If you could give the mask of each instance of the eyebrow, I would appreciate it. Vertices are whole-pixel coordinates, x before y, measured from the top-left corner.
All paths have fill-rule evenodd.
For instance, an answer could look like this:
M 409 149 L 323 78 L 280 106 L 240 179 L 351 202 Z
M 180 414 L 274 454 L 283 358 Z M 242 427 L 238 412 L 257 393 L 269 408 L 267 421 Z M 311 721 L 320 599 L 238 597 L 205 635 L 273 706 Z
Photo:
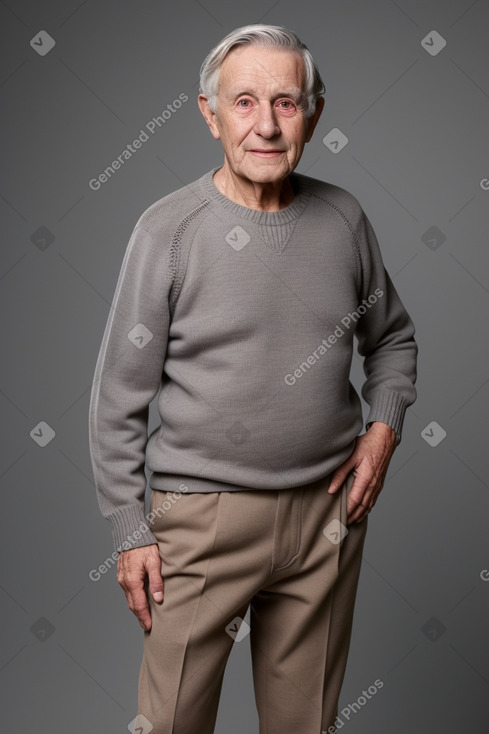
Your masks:
M 271 99 L 275 100 L 282 97 L 286 97 L 291 98 L 297 101 L 302 98 L 303 94 L 298 88 L 292 88 L 290 89 L 285 89 L 278 92 L 273 95 Z M 229 92 L 229 98 L 234 99 L 242 95 L 246 95 L 256 97 L 256 93 L 251 90 L 245 89 L 234 89 Z

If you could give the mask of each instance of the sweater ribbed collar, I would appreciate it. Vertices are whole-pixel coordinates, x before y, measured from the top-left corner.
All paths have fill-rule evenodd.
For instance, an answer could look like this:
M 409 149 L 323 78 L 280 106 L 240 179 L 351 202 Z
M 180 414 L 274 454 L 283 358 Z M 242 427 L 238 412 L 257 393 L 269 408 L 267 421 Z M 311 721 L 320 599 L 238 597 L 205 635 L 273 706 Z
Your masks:
M 262 211 L 249 208 L 234 202 L 219 191 L 213 180 L 213 175 L 223 166 L 217 166 L 203 175 L 200 179 L 201 188 L 206 198 L 229 211 L 233 215 L 261 225 L 281 225 L 289 223 L 298 218 L 309 202 L 310 194 L 304 190 L 301 184 L 300 174 L 293 172 L 289 175 L 290 181 L 295 192 L 295 197 L 289 206 L 278 211 Z

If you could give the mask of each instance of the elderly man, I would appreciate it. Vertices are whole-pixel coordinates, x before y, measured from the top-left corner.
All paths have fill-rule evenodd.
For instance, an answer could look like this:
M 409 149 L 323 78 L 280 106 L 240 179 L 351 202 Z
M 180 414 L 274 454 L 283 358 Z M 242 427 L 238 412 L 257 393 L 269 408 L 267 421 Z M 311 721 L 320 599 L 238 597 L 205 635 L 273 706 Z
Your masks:
M 226 662 L 232 646 L 249 633 L 256 702 L 262 734 L 317 734 L 334 732 L 347 656 L 368 514 L 381 491 L 392 454 L 399 443 L 406 408 L 415 401 L 417 347 L 413 325 L 385 269 L 372 227 L 357 200 L 343 188 L 293 172 L 322 112 L 324 87 L 312 56 L 294 33 L 278 26 L 252 25 L 231 32 L 210 52 L 202 66 L 198 104 L 214 138 L 223 143 L 224 164 L 150 206 L 138 219 L 127 248 L 97 363 L 90 405 L 90 447 L 100 509 L 112 526 L 118 558 L 118 579 L 145 633 L 136 728 L 156 734 L 211 734 L 214 730 Z M 355 334 L 366 377 L 361 393 L 370 408 L 364 433 L 360 398 L 349 380 Z M 161 424 L 147 437 L 149 406 L 157 391 Z M 150 514 L 144 516 L 145 462 L 152 473 Z M 243 619 L 249 607 L 250 627 Z

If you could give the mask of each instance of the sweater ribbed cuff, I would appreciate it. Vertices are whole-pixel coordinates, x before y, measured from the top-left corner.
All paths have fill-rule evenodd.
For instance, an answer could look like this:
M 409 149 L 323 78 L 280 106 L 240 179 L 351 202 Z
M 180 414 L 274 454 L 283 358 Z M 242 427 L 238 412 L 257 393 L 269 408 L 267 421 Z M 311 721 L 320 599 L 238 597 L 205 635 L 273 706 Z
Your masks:
M 408 406 L 408 402 L 406 398 L 398 393 L 387 390 L 384 390 L 374 396 L 370 406 L 370 411 L 367 419 L 366 424 L 376 421 L 380 421 L 385 423 L 391 427 L 395 432 L 397 437 L 396 446 L 400 443 L 402 435 L 402 429 L 406 410 Z
M 144 503 L 140 503 L 115 510 L 115 511 L 106 517 L 111 522 L 112 533 L 115 549 L 118 552 L 155 543 L 158 542 L 150 530 L 147 520 L 144 514 Z

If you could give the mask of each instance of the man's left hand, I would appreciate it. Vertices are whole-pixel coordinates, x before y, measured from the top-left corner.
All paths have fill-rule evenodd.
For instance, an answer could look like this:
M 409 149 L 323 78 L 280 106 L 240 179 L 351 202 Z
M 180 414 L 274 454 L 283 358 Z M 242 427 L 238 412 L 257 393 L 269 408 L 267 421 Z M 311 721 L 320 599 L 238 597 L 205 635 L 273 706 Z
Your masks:
M 375 504 L 378 496 L 383 487 L 385 476 L 392 456 L 396 447 L 396 435 L 394 430 L 385 423 L 378 421 L 373 421 L 366 433 L 357 437 L 355 449 L 348 459 L 335 470 L 327 492 L 333 494 L 340 489 L 349 473 L 353 471 L 355 478 L 349 494 L 347 507 L 348 517 L 348 524 L 361 521 L 368 514 Z

